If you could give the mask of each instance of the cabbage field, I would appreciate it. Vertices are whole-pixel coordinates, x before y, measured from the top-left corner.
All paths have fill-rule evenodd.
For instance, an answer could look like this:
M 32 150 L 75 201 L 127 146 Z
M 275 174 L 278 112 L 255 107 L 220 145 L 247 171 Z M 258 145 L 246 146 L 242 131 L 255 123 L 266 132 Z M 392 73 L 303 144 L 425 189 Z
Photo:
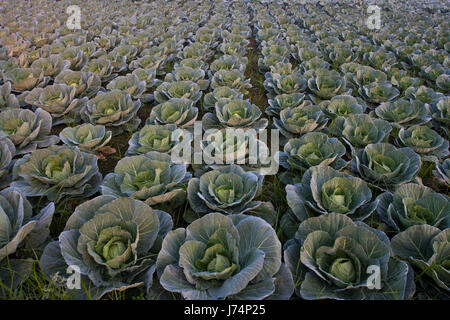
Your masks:
M 399 0 L 368 1 L 248 0 L 123 0 L 1 0 L 0 5 L 0 299 L 215 300 L 437 300 L 450 299 L 450 3 L 445 1 Z

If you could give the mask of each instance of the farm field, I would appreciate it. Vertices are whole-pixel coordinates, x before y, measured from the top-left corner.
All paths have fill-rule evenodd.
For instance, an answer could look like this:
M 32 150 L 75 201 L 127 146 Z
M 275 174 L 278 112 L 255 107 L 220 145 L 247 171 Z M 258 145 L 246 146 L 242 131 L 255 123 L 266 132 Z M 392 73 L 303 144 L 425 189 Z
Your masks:
M 439 1 L 176 0 L 166 1 L 1 0 L 0 7 L 0 300 L 307 300 L 448 300 L 450 296 L 450 3 Z

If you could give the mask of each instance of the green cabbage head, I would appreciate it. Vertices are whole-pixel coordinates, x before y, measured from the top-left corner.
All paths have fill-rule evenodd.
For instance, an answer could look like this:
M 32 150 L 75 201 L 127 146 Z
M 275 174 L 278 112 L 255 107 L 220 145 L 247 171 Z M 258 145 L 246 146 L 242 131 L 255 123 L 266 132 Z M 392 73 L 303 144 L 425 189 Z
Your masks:
M 210 213 L 198 219 L 185 228 L 180 228 L 168 233 L 162 244 L 162 248 L 157 259 L 157 270 L 161 284 L 168 291 L 181 294 L 184 299 L 195 300 L 241 299 L 250 300 L 275 299 L 289 299 L 293 291 L 293 285 L 292 276 L 281 261 L 281 244 L 274 229 L 266 222 L 260 218 L 244 215 L 227 216 L 219 213 Z
M 0 191 L 0 261 L 13 254 L 22 247 L 30 249 L 38 249 L 47 239 L 50 234 L 49 228 L 52 220 L 55 207 L 53 202 L 50 203 L 40 211 L 37 215 L 33 215 L 33 209 L 30 203 L 22 193 L 13 188 L 8 188 Z
M 50 114 L 39 107 L 35 112 L 27 109 L 13 108 L 15 109 L 8 109 L 0 112 L 0 138 L 7 138 L 14 143 L 17 155 L 29 153 L 39 148 L 44 148 L 59 142 L 59 137 L 52 135 L 50 135 L 52 126 L 52 118 Z
M 118 135 L 124 131 L 132 131 L 137 128 L 141 121 L 136 115 L 141 106 L 141 100 L 133 101 L 129 93 L 118 90 L 114 90 L 102 93 L 104 92 L 99 92 L 96 97 L 89 100 L 86 105 L 81 110 L 81 116 L 84 122 L 90 123 L 96 125 L 103 125 L 112 131 L 113 136 Z
M 101 125 L 93 125 L 89 123 L 85 123 L 74 127 L 67 127 L 62 130 L 59 135 L 60 138 L 63 143 L 69 146 L 78 147 L 81 151 L 85 152 L 94 153 L 100 149 L 108 144 L 112 137 L 112 131 L 107 131 L 105 127 Z
M 329 165 L 338 170 L 344 168 L 348 163 L 341 158 L 346 152 L 346 150 L 343 144 L 336 138 L 329 138 L 325 133 L 315 132 L 309 132 L 299 138 L 290 139 L 284 147 L 284 152 L 280 154 L 280 164 L 289 169 L 294 169 L 302 171 L 306 171 L 310 167 L 322 164 L 323 165 Z
M 288 207 L 287 213 L 283 216 L 281 224 L 286 235 L 292 236 L 300 223 L 310 217 L 335 213 L 343 214 L 356 221 L 361 221 L 368 217 L 377 207 L 378 201 L 372 201 L 372 192 L 365 182 L 361 179 L 336 170 L 329 166 L 319 165 L 310 168 L 304 173 L 301 182 L 296 184 L 288 184 L 286 187 L 286 196 Z
M 221 98 L 216 102 L 215 109 L 215 113 L 212 112 L 205 114 L 202 120 L 202 124 L 205 130 L 210 129 L 218 129 L 230 127 L 231 128 L 254 129 L 257 131 L 264 129 L 268 125 L 268 120 L 264 118 L 260 118 L 262 113 L 258 106 L 251 104 L 249 100 L 237 99 L 232 100 L 225 98 Z
M 322 110 L 324 114 L 331 118 L 335 118 L 339 116 L 347 117 L 347 116 L 355 114 L 359 114 L 363 113 L 366 109 L 366 104 L 360 99 L 358 99 L 350 95 L 337 95 L 330 100 L 322 101 L 319 105 Z
M 310 78 L 308 81 L 308 86 L 311 91 L 317 96 L 322 99 L 330 99 L 337 95 L 343 94 L 346 90 L 346 80 L 340 76 L 338 72 L 324 69 L 319 69 L 315 77 Z
M 448 140 L 442 137 L 435 131 L 424 125 L 416 125 L 408 128 L 407 129 L 403 128 L 399 131 L 397 142 L 398 145 L 412 148 L 414 151 L 422 156 L 422 160 L 427 161 L 432 161 L 438 163 L 439 159 L 442 159 L 449 155 L 449 144 Z
M 370 144 L 382 142 L 384 140 L 388 137 L 392 129 L 391 125 L 387 121 L 380 119 L 375 119 L 366 114 L 354 114 L 347 117 L 338 116 L 335 120 L 329 131 L 336 137 L 340 137 L 351 146 L 357 148 L 362 148 Z
M 279 129 L 281 134 L 288 139 L 291 138 L 297 137 L 309 132 L 322 130 L 326 125 L 329 119 L 324 114 L 318 105 L 307 105 L 305 106 L 300 106 L 293 108 L 286 108 L 280 112 L 280 118 L 273 118 L 273 123 L 275 128 Z
M 353 153 L 352 165 L 354 169 L 363 179 L 384 190 L 394 188 L 401 184 L 412 181 L 416 177 L 421 165 L 421 157 L 409 147 L 401 148 L 397 148 L 390 144 L 386 143 L 368 144 L 364 149 L 360 149 Z
M 86 298 L 99 299 L 106 294 L 138 287 L 144 287 L 147 294 L 151 290 L 155 268 L 156 257 L 160 249 L 162 240 L 173 225 L 170 215 L 164 211 L 154 210 L 143 202 L 129 198 L 116 198 L 109 196 L 99 196 L 78 206 L 68 220 L 63 232 L 59 236 L 57 241 L 52 242 L 47 245 L 40 260 L 41 269 L 51 280 L 57 272 L 61 276 L 67 276 L 67 266 L 78 267 L 81 274 L 82 292 L 73 292 L 77 298 Z
M 88 99 L 87 97 L 79 98 L 75 98 L 76 93 L 76 89 L 75 87 L 63 84 L 56 84 L 42 88 L 35 88 L 26 96 L 25 101 L 30 105 L 41 108 L 50 113 L 53 119 L 53 125 L 75 123 L 80 122 L 80 110 L 86 106 Z
M 431 120 L 428 109 L 428 105 L 421 102 L 422 101 L 414 100 L 399 99 L 393 102 L 386 102 L 379 105 L 374 111 L 376 116 L 389 122 L 398 127 L 407 127 L 413 125 L 417 125 L 425 123 Z
M 95 155 L 82 152 L 76 147 L 60 146 L 52 146 L 48 148 L 38 150 L 26 155 L 15 162 L 13 169 L 13 181 L 10 186 L 20 190 L 25 195 L 31 197 L 46 197 L 47 199 L 56 203 L 62 200 L 65 196 L 89 197 L 97 192 L 102 178 L 97 166 L 97 158 Z
M 191 175 L 186 169 L 186 164 L 173 164 L 168 154 L 152 151 L 146 154 L 122 158 L 117 164 L 114 170 L 114 173 L 110 173 L 105 176 L 102 186 L 102 194 L 118 197 L 129 197 L 143 201 L 150 205 L 164 204 L 175 207 L 183 203 L 187 194 L 183 186 L 190 180 Z
M 383 222 L 398 232 L 406 230 L 409 226 L 427 224 L 443 230 L 450 227 L 450 198 L 446 195 L 435 192 L 430 188 L 422 185 L 411 183 L 400 185 L 394 192 L 385 192 L 378 196 L 379 204 L 377 208 L 377 212 L 380 216 Z
M 329 214 L 310 218 L 300 224 L 293 239 L 287 242 L 284 253 L 284 259 L 294 278 L 295 283 L 301 283 L 296 288 L 295 292 L 300 297 L 307 300 L 320 299 L 353 300 L 407 300 L 414 294 L 415 286 L 413 279 L 413 271 L 408 264 L 390 256 L 390 241 L 384 232 L 372 228 L 362 222 L 354 222 L 347 216 L 336 213 Z
M 188 200 L 191 207 L 195 214 L 192 216 L 199 217 L 213 211 L 221 212 L 227 214 L 236 214 L 245 213 L 262 217 L 270 223 L 274 223 L 277 215 L 271 203 L 253 200 L 261 194 L 262 188 L 263 177 L 260 173 L 251 171 L 246 172 L 238 165 L 232 164 L 205 173 L 199 178 L 194 178 L 189 181 L 188 186 Z M 191 220 L 185 215 L 186 220 Z
M 144 154 L 153 151 L 164 153 L 170 153 L 180 141 L 175 138 L 175 130 L 177 130 L 177 126 L 173 124 L 159 125 L 161 124 L 148 124 L 134 134 L 128 142 L 129 147 L 126 153 L 127 156 Z M 192 136 L 183 132 L 182 138 L 183 143 L 189 143 L 188 141 L 192 140 Z

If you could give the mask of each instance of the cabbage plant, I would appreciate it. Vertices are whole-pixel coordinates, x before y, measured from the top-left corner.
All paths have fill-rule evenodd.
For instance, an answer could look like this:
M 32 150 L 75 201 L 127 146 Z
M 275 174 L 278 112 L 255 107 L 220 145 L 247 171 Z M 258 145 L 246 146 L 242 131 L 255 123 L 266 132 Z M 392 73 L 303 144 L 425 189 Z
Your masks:
M 214 75 L 211 80 L 210 85 L 212 89 L 216 89 L 217 87 L 221 87 L 226 86 L 239 91 L 247 95 L 247 89 L 251 88 L 252 86 L 250 82 L 250 79 L 246 79 L 244 75 L 245 74 L 238 70 L 218 70 Z
M 100 78 L 97 74 L 89 72 L 79 71 L 74 71 L 67 69 L 56 76 L 54 80 L 54 84 L 64 84 L 75 88 L 75 97 L 86 97 L 90 98 L 96 95 L 100 89 L 102 84 Z
M 436 101 L 431 104 L 431 110 L 430 110 L 432 117 L 433 120 L 440 124 L 444 124 L 445 126 L 450 127 L 450 97 L 446 96 Z
M 322 99 L 328 100 L 337 95 L 343 94 L 346 90 L 346 83 L 345 79 L 341 77 L 339 73 L 335 71 L 331 71 L 324 69 L 319 69 L 316 73 L 315 77 L 308 79 L 308 86 L 311 91 L 317 96 Z
M 273 123 L 275 128 L 279 129 L 281 134 L 288 139 L 291 138 L 297 137 L 306 133 L 314 131 L 321 131 L 326 125 L 329 119 L 324 115 L 320 108 L 316 105 L 308 105 L 304 106 L 300 106 L 293 108 L 286 108 L 280 112 L 280 118 L 273 118 Z
M 270 152 L 266 144 L 257 138 L 256 134 L 251 134 L 241 136 L 232 129 L 224 128 L 206 136 L 201 142 L 201 147 L 203 151 L 203 163 L 198 165 L 194 164 L 192 166 L 194 170 L 194 174 L 197 178 L 209 170 L 221 168 L 232 162 L 237 164 L 245 171 L 256 171 L 264 175 L 266 171 L 272 169 L 269 157 Z
M 96 97 L 89 100 L 86 105 L 81 111 L 81 117 L 84 122 L 90 123 L 96 125 L 103 125 L 112 131 L 114 137 L 125 131 L 134 131 L 139 125 L 141 121 L 136 115 L 141 106 L 140 100 L 133 101 L 129 93 L 118 90 L 112 90 L 114 91 L 103 92 L 99 92 Z
M 430 278 L 441 288 L 450 292 L 450 282 L 448 274 L 448 252 L 450 249 L 450 227 L 442 231 L 434 226 L 424 224 L 412 226 L 393 237 L 391 243 L 393 253 L 402 259 L 407 261 L 420 270 L 421 274 L 425 274 Z
M 235 69 L 241 71 L 239 72 L 245 73 L 246 67 L 248 63 L 248 61 L 247 57 L 242 57 L 230 55 L 224 55 L 216 59 L 212 62 L 210 66 L 209 71 L 210 76 L 214 75 L 217 71 L 222 70 L 231 70 Z
M 314 70 L 324 69 L 328 70 L 331 69 L 331 65 L 329 63 L 318 57 L 315 57 L 307 61 L 302 62 L 300 66 L 301 69 L 305 71 L 305 77 L 309 78 L 312 72 L 316 71 Z
M 194 102 L 192 100 L 185 98 L 171 98 L 171 99 L 158 105 L 153 108 L 149 117 L 146 121 L 146 125 L 153 124 L 160 124 L 164 125 L 169 124 L 173 124 L 180 128 L 185 128 L 193 126 L 194 123 L 198 116 L 198 108 L 194 106 Z
M 400 94 L 400 92 L 397 88 L 393 87 L 391 83 L 387 81 L 382 82 L 372 82 L 359 88 L 358 92 L 362 99 L 370 103 L 377 104 L 385 102 L 392 101 L 397 98 Z
M 87 63 L 81 70 L 81 71 L 94 73 L 94 74 L 98 75 L 103 82 L 109 81 L 117 76 L 117 73 L 114 73 L 114 68 L 110 60 L 98 58 L 99 59 L 93 59 L 87 62 Z
M 75 98 L 76 90 L 74 87 L 62 84 L 55 84 L 41 88 L 34 88 L 26 97 L 24 101 L 33 106 L 41 108 L 49 112 L 53 119 L 53 125 L 75 123 L 80 122 L 80 110 L 86 106 L 88 99 L 87 97 L 79 98 Z
M 401 232 L 414 225 L 418 225 L 427 224 L 442 230 L 450 227 L 450 198 L 446 195 L 435 192 L 430 188 L 422 185 L 411 183 L 400 185 L 394 192 L 385 192 L 378 196 L 379 204 L 377 208 L 377 212 L 380 216 L 383 222 L 396 231 Z
M 87 42 L 82 44 L 78 47 L 83 53 L 85 55 L 90 59 L 100 56 L 101 54 L 105 52 L 105 50 L 102 50 L 101 45 L 99 49 L 99 47 L 96 42 Z M 110 41 L 114 41 L 112 37 L 111 36 Z M 63 51 L 60 53 L 64 52 L 64 49 L 60 50 Z
M 186 192 L 182 185 L 187 183 L 192 176 L 186 169 L 186 164 L 174 164 L 171 160 L 170 155 L 153 151 L 144 154 L 135 156 L 123 157 L 117 164 L 114 170 L 114 173 L 110 173 L 105 176 L 101 189 L 103 194 L 118 197 L 128 197 L 140 200 L 150 205 L 160 205 L 164 204 L 173 208 L 182 204 L 186 198 Z
M 186 66 L 191 68 L 195 70 L 201 70 L 199 69 L 206 70 L 207 70 L 209 66 L 206 62 L 200 59 L 196 58 L 187 58 L 175 63 L 174 68 L 176 68 L 180 66 Z
M 276 29 L 278 28 L 265 27 L 258 30 L 256 36 L 255 36 L 257 41 L 264 41 L 268 42 L 271 40 L 275 40 L 279 38 L 280 34 L 280 30 Z
M 280 62 L 272 66 L 270 66 L 270 72 L 265 72 L 266 83 L 272 84 L 268 86 L 270 87 L 273 86 L 273 78 L 278 75 L 279 76 L 283 76 L 294 75 L 301 76 L 301 72 L 298 68 L 294 68 L 292 64 L 290 63 L 288 63 Z
M 258 59 L 258 69 L 260 73 L 263 73 L 269 71 L 271 66 L 273 66 L 280 62 L 284 63 L 288 63 L 290 59 L 286 56 L 273 53 L 270 54 L 262 57 Z
M 11 170 L 14 163 L 13 158 L 16 154 L 16 150 L 14 144 L 8 138 L 0 139 L 0 189 L 7 187 L 11 181 L 12 176 L 11 175 Z
M 287 143 L 284 147 L 284 152 L 279 153 L 280 164 L 287 169 L 291 169 L 305 171 L 312 166 L 321 165 L 328 165 L 338 170 L 340 170 L 346 166 L 347 162 L 341 158 L 346 152 L 344 145 L 337 138 L 329 138 L 325 133 L 317 132 L 310 132 L 303 135 L 299 138 L 295 138 L 289 139 Z
M 241 214 L 246 214 L 258 216 L 272 224 L 276 221 L 277 214 L 273 206 L 270 202 L 263 202 L 254 200 L 261 194 L 262 189 L 262 185 L 264 177 L 259 173 L 250 171 L 246 172 L 238 165 L 232 164 L 205 173 L 199 178 L 194 178 L 190 180 L 188 184 L 187 197 L 192 210 L 194 211 L 193 217 L 200 217 L 212 211 L 215 211 L 230 215 Z M 185 214 L 185 220 L 191 223 L 194 219 Z
M 13 181 L 11 187 L 18 189 L 27 197 L 45 197 L 50 201 L 57 203 L 61 201 L 64 197 L 79 197 L 83 198 L 88 197 L 94 194 L 98 191 L 102 176 L 97 167 L 97 158 L 95 155 L 82 152 L 77 147 L 59 146 L 52 146 L 48 148 L 37 150 L 23 157 L 15 162 L 13 169 Z
M 165 58 L 164 56 L 154 55 L 143 55 L 142 57 L 137 59 L 130 62 L 129 67 L 130 70 L 134 70 L 139 68 L 148 69 L 153 69 L 157 70 L 161 68 L 164 64 Z
M 305 93 L 296 92 L 298 93 L 284 94 L 278 95 L 273 98 L 268 100 L 269 105 L 265 111 L 267 115 L 274 116 L 278 116 L 281 111 L 287 108 L 294 108 L 302 105 L 304 106 L 311 103 L 309 101 L 305 101 Z
M 444 74 L 449 74 L 449 70 L 448 66 L 447 68 L 437 63 L 435 63 L 435 61 L 432 57 L 424 55 L 425 59 L 423 60 L 428 60 L 428 63 L 426 62 L 420 67 L 421 71 L 420 69 L 419 75 L 426 79 L 429 84 L 434 85 L 435 85 L 438 78 L 439 77 Z
M 160 278 L 161 285 L 168 291 L 181 294 L 184 299 L 193 300 L 243 299 L 248 300 L 277 299 L 288 299 L 292 294 L 294 284 L 290 273 L 281 261 L 281 244 L 274 229 L 266 222 L 260 218 L 244 215 L 227 216 L 219 213 L 210 213 L 195 221 L 185 228 L 180 228 L 168 233 L 163 242 L 162 247 L 157 259 L 157 272 Z
M 275 73 L 265 80 L 264 87 L 268 93 L 269 97 L 274 97 L 281 94 L 291 94 L 299 92 L 305 91 L 307 84 L 306 79 L 299 73 L 294 73 L 285 75 L 281 75 L 277 73 Z
M 241 43 L 229 42 L 223 42 L 219 47 L 219 51 L 223 53 L 225 55 L 237 56 L 244 57 L 246 54 L 246 47 L 240 44 Z
M 372 201 L 372 192 L 366 183 L 361 179 L 336 170 L 329 166 L 321 165 L 317 165 L 309 168 L 303 175 L 300 183 L 287 185 L 286 189 L 288 209 L 281 221 L 282 229 L 288 236 L 292 236 L 300 223 L 310 217 L 326 214 L 334 213 L 338 213 L 346 215 L 356 221 L 361 221 L 368 217 L 377 207 L 378 201 L 376 200 Z
M 44 87 L 49 82 L 50 78 L 45 76 L 41 70 L 29 68 L 14 68 L 3 73 L 3 79 L 5 83 L 10 81 L 12 91 L 20 93 L 31 90 L 36 87 Z
M 202 91 L 206 90 L 209 86 L 209 80 L 205 80 L 205 72 L 201 69 L 197 69 L 197 70 L 187 66 L 180 66 L 176 68 L 175 67 L 172 73 L 167 73 L 164 79 L 165 82 L 184 81 L 190 81 L 195 82 L 199 86 Z
M 436 175 L 444 180 L 444 182 L 450 185 L 450 159 L 446 159 L 441 163 L 436 164 L 436 172 L 435 170 Z
M 20 70 L 19 64 L 14 60 L 6 55 L 5 57 L 1 58 L 0 59 L 0 76 L 2 76 L 0 79 L 0 83 L 6 82 L 8 81 L 4 81 L 4 73 L 5 73 L 11 70 L 19 68 Z M 0 49 L 1 51 L 1 47 Z
M 307 300 L 322 299 L 351 300 L 407 300 L 415 293 L 415 285 L 413 279 L 413 270 L 408 264 L 390 256 L 391 245 L 385 233 L 375 229 L 360 221 L 354 222 L 346 215 L 335 213 L 330 214 L 310 218 L 300 224 L 293 239 L 289 241 L 285 247 L 284 258 L 294 278 L 295 283 L 300 283 L 296 288 L 295 292 L 300 297 Z M 375 269 L 379 271 L 378 279 L 374 281 L 373 274 Z
M 89 153 L 94 153 L 98 151 L 109 143 L 112 137 L 112 132 L 107 130 L 103 125 L 93 125 L 89 123 L 85 123 L 74 127 L 67 127 L 62 130 L 59 135 L 62 142 L 66 145 L 73 147 L 78 147 L 81 151 Z
M 397 143 L 398 145 L 412 148 L 414 151 L 422 156 L 422 160 L 427 161 L 432 161 L 437 163 L 439 160 L 444 158 L 450 154 L 449 150 L 449 142 L 435 131 L 424 125 L 415 125 L 417 126 L 412 126 L 406 129 L 404 128 L 400 129 L 398 136 Z
M 70 47 L 72 48 L 68 48 L 61 54 L 61 58 L 70 62 L 68 69 L 75 70 L 79 70 L 87 63 L 88 59 L 88 58 L 83 52 L 83 51 L 78 48 L 74 47 Z
M 201 99 L 202 95 L 201 89 L 197 83 L 190 81 L 177 81 L 173 82 L 164 82 L 155 89 L 154 95 L 155 99 L 158 103 L 162 103 L 174 98 L 182 98 L 191 100 L 195 103 Z
M 347 63 L 353 61 L 357 59 L 357 57 L 354 51 L 351 47 L 347 46 L 337 47 L 338 46 L 334 47 L 331 47 L 331 51 L 329 54 L 329 58 L 333 63 L 334 66 L 339 66 L 344 63 Z
M 354 81 L 359 88 L 361 88 L 374 82 L 383 82 L 387 81 L 387 77 L 385 73 L 382 71 L 371 68 L 373 67 L 367 66 L 360 66 L 356 71 L 356 73 L 352 81 Z
M 432 88 L 429 88 L 425 86 L 421 86 L 417 88 L 413 87 L 408 88 L 405 92 L 405 98 L 413 100 L 418 100 L 424 103 L 430 104 L 431 103 L 436 100 L 438 100 L 443 97 L 442 93 L 435 92 Z
M 203 109 L 207 111 L 213 111 L 218 100 L 222 98 L 226 98 L 232 100 L 238 100 L 243 99 L 243 94 L 237 90 L 227 87 L 217 87 L 217 88 L 213 90 L 213 91 L 206 94 L 205 93 L 203 104 Z
M 110 90 L 120 90 L 129 93 L 131 97 L 135 100 L 143 98 L 143 94 L 146 89 L 146 82 L 140 80 L 136 75 L 132 74 L 126 74 L 128 75 L 118 77 L 109 82 L 105 89 Z M 149 97 L 145 98 L 147 99 L 142 99 L 147 102 Z
M 41 250 L 43 246 L 48 239 L 50 232 L 49 228 L 52 221 L 55 208 L 54 203 L 50 203 L 41 210 L 38 214 L 34 215 L 32 206 L 25 196 L 18 190 L 12 188 L 8 188 L 0 191 L 0 263 L 6 265 L 1 268 L 8 267 L 12 268 L 15 272 L 10 281 L 4 277 L 5 272 L 0 273 L 0 280 L 4 283 L 10 283 L 14 289 L 19 283 L 18 279 L 23 280 L 32 272 L 32 268 L 27 266 L 29 260 L 13 258 L 15 253 L 22 248 L 34 250 Z
M 319 107 L 323 110 L 324 114 L 333 119 L 339 116 L 348 117 L 346 116 L 357 114 L 362 114 L 366 109 L 366 104 L 360 99 L 354 97 L 350 95 L 337 95 L 330 99 L 320 102 Z
M 67 272 L 67 266 L 77 266 L 81 274 L 82 289 L 72 293 L 78 298 L 99 299 L 108 293 L 119 292 L 129 289 L 143 287 L 147 295 L 151 291 L 155 269 L 156 257 L 160 249 L 162 240 L 172 228 L 173 223 L 169 214 L 163 211 L 153 209 L 141 201 L 129 198 L 115 198 L 111 196 L 99 196 L 78 206 L 68 220 L 63 232 L 59 235 L 58 240 L 52 242 L 47 245 L 40 260 L 40 265 L 45 275 L 50 279 L 54 278 L 57 273 L 61 276 L 71 276 Z
M 60 72 L 69 67 L 71 63 L 67 60 L 63 60 L 60 55 L 51 55 L 50 57 L 44 58 L 40 58 L 34 61 L 30 66 L 32 69 L 41 70 L 44 76 L 48 76 L 53 77 L 57 76 Z
M 411 87 L 419 87 L 422 83 L 421 79 L 419 78 L 410 77 L 406 76 L 400 76 L 400 78 L 399 79 L 392 77 L 391 80 L 392 84 L 396 86 L 401 92 L 405 93 L 406 90 Z
M 202 125 L 205 130 L 214 128 L 219 129 L 228 127 L 232 128 L 253 129 L 258 131 L 266 128 L 268 124 L 268 120 L 264 118 L 260 118 L 262 114 L 258 106 L 251 104 L 249 100 L 238 99 L 232 100 L 225 98 L 220 98 L 215 105 L 215 113 L 207 113 L 203 116 Z
M 188 58 L 197 58 L 205 60 L 209 60 L 212 56 L 214 53 L 208 46 L 207 44 L 203 44 L 198 42 L 195 42 L 185 47 L 179 52 L 177 56 L 181 59 Z
M 112 51 L 112 53 L 117 53 L 119 56 L 126 57 L 126 62 L 128 63 L 135 58 L 138 53 L 138 49 L 133 45 L 129 44 L 122 44 L 120 45 L 115 47 Z
M 399 99 L 393 102 L 386 102 L 379 105 L 374 111 L 376 116 L 389 122 L 393 125 L 399 127 L 406 127 L 414 125 L 418 125 L 423 124 L 431 120 L 431 116 L 429 114 L 429 106 L 417 100 Z
M 17 98 L 14 94 L 11 93 L 11 83 L 9 82 L 4 83 L 6 84 L 0 85 L 0 110 L 2 110 L 8 108 L 19 108 L 19 102 Z
M 126 72 L 127 68 L 127 56 L 122 55 L 118 52 L 115 50 L 110 51 L 112 52 L 107 53 L 99 54 L 99 59 L 104 60 L 110 62 L 113 74 L 112 73 L 110 77 L 106 78 L 108 81 L 112 79 L 117 76 L 118 73 Z
M 388 143 L 368 144 L 364 149 L 353 152 L 352 165 L 353 169 L 366 181 L 382 189 L 391 189 L 397 187 L 401 184 L 413 181 L 418 173 L 421 165 L 421 157 L 409 147 L 398 148 Z
M 381 70 L 388 65 L 393 65 L 396 61 L 395 53 L 387 51 L 385 48 L 380 48 L 379 50 L 370 52 L 364 54 L 364 59 L 367 64 L 376 69 Z
M 152 125 L 150 124 L 145 126 L 133 135 L 129 141 L 128 140 L 129 147 L 126 153 L 127 156 L 138 155 L 144 154 L 153 151 L 164 153 L 170 153 L 177 145 L 180 141 L 179 137 L 176 137 L 174 132 L 177 128 L 177 126 L 173 124 L 159 125 L 160 124 Z M 184 133 L 182 137 L 182 143 L 186 143 L 189 144 L 192 139 L 191 135 Z
M 393 127 L 387 121 L 380 119 L 375 119 L 366 114 L 353 114 L 346 117 L 340 116 L 335 119 L 332 126 L 330 126 L 330 133 L 337 137 L 340 137 L 352 147 L 359 148 L 363 148 L 370 144 L 380 143 L 388 138 Z
M 140 68 L 133 70 L 132 74 L 137 76 L 137 77 L 139 81 L 145 81 L 145 83 L 146 89 L 150 89 L 157 86 L 162 83 L 162 81 L 156 78 L 156 69 L 147 69 Z
M 316 57 L 321 58 L 323 57 L 323 53 L 316 47 L 311 43 L 312 47 L 302 47 L 296 46 L 293 52 L 293 57 L 300 62 L 303 62 L 308 61 Z
M 52 121 L 51 115 L 43 109 L 39 108 L 34 112 L 27 109 L 13 108 L 15 109 L 7 109 L 0 112 L 0 138 L 7 138 L 14 143 L 16 151 L 16 155 L 19 155 L 31 152 L 39 148 L 44 148 L 59 142 L 59 138 L 57 136 L 51 135 Z
M 435 82 L 438 90 L 445 93 L 449 93 L 450 91 L 450 75 L 448 74 L 443 73 L 437 77 Z

